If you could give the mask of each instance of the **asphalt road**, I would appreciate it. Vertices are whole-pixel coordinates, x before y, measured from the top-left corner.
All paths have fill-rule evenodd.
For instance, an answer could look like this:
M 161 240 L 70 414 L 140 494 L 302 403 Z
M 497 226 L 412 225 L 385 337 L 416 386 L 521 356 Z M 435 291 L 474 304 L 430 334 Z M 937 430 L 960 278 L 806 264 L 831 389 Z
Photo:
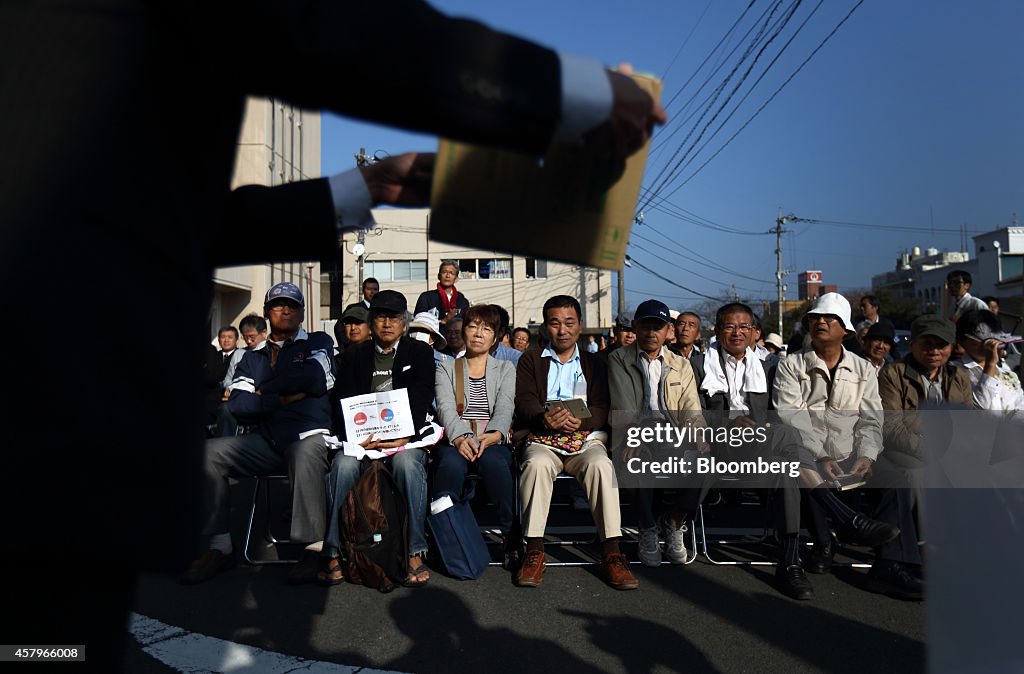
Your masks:
M 271 667 L 268 652 L 354 667 L 420 673 L 462 671 L 511 672 L 748 672 L 803 671 L 862 672 L 873 663 L 889 671 L 915 672 L 925 670 L 925 605 L 872 594 L 856 587 L 862 570 L 842 566 L 832 575 L 811 577 L 817 596 L 813 601 L 796 602 L 776 590 L 772 567 L 714 566 L 701 558 L 687 567 L 633 568 L 641 583 L 639 591 L 617 592 L 604 585 L 593 566 L 549 568 L 539 589 L 515 588 L 507 572 L 493 566 L 477 581 L 457 581 L 435 571 L 427 588 L 401 589 L 387 595 L 356 585 L 290 587 L 284 583 L 288 566 L 241 566 L 202 585 L 187 588 L 168 575 L 148 574 L 141 577 L 135 612 L 185 632 L 261 649 L 244 667 L 232 665 L 232 671 L 295 671 L 299 666 Z M 159 635 L 131 645 L 126 655 L 126 672 L 215 671 L 193 646 L 196 662 L 172 667 L 161 662 Z M 758 509 L 721 505 L 707 509 L 708 523 L 758 525 Z M 557 507 L 552 511 L 552 525 L 587 525 L 588 515 Z M 723 558 L 763 559 L 771 548 L 719 548 Z M 236 504 L 239 528 L 249 485 L 244 483 Z M 635 547 L 625 549 L 635 559 Z

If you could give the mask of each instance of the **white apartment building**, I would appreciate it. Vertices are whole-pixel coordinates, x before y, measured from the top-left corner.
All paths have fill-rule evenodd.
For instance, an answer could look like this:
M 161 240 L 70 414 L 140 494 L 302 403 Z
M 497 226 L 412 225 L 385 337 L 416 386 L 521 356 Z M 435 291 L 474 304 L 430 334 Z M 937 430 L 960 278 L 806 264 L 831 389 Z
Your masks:
M 1024 286 L 1021 281 L 1024 270 L 1024 227 L 1011 226 L 997 229 L 974 236 L 974 256 L 966 251 L 942 252 L 932 248 L 923 252 L 916 247 L 899 255 L 895 270 L 872 276 L 872 288 L 876 290 L 884 288 L 890 290 L 896 297 L 917 298 L 919 311 L 948 315 L 951 310 L 951 299 L 945 289 L 946 275 L 955 268 L 969 272 L 973 280 L 971 294 L 977 297 L 992 296 L 999 298 L 1002 311 L 1018 315 L 1024 314 Z

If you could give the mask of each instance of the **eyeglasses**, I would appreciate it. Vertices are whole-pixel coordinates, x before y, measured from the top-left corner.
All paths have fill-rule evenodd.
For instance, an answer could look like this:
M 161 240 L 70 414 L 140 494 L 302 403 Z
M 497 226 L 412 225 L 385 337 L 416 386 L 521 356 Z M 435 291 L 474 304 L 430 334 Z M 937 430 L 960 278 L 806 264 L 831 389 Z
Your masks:
M 828 326 L 840 320 L 838 316 L 832 315 L 809 315 L 808 318 L 808 322 L 812 324 L 818 321 L 824 321 Z
M 722 332 L 750 332 L 753 328 L 753 324 L 723 324 L 721 327 Z
M 399 322 L 404 321 L 404 317 L 396 315 L 395 316 L 387 315 L 382 315 L 378 314 L 373 317 L 373 322 L 382 324 Z

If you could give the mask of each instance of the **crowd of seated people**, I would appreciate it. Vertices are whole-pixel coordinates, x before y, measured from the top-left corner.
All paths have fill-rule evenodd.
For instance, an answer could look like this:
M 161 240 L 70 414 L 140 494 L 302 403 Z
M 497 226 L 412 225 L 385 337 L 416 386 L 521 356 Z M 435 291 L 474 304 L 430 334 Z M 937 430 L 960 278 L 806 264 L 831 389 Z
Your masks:
M 206 457 L 207 550 L 185 571 L 183 583 L 202 583 L 236 564 L 228 523 L 228 479 L 287 472 L 292 495 L 290 540 L 306 548 L 288 575 L 288 582 L 333 585 L 344 581 L 339 510 L 367 463 L 330 447 L 326 436 L 347 440 L 339 411 L 341 399 L 372 392 L 406 389 L 416 430 L 437 423 L 444 435 L 432 448 L 407 448 L 415 438 L 361 439 L 363 449 L 390 450 L 386 459 L 407 505 L 409 560 L 404 586 L 428 583 L 426 518 L 431 497 L 461 493 L 468 471 L 479 474 L 505 540 L 505 558 L 519 587 L 539 587 L 546 569 L 545 532 L 556 476 L 573 476 L 596 525 L 602 578 L 616 590 L 640 587 L 624 551 L 620 494 L 638 530 L 636 560 L 647 567 L 687 562 L 685 531 L 711 488 L 721 488 L 714 475 L 692 475 L 671 486 L 675 499 L 660 513 L 658 491 L 650 482 L 633 482 L 622 466 L 655 459 L 710 457 L 722 463 L 769 461 L 793 466 L 793 472 L 773 472 L 742 483 L 774 502 L 778 589 L 796 600 L 815 596 L 806 573 L 829 574 L 838 545 L 872 547 L 875 556 L 863 588 L 909 599 L 923 599 L 922 545 L 922 408 L 949 406 L 1007 412 L 1024 409 L 1020 380 L 1003 362 L 999 318 L 965 300 L 963 277 L 956 276 L 958 310 L 952 318 L 923 314 L 911 324 L 910 354 L 896 362 L 890 354 L 896 333 L 872 295 L 860 302 L 864 318 L 855 328 L 849 302 L 836 292 L 821 295 L 802 319 L 788 353 L 780 334 L 762 335 L 759 317 L 749 306 L 735 301 L 719 307 L 705 339 L 699 314 L 673 311 L 655 298 L 641 303 L 633 315 L 616 318 L 612 344 L 594 353 L 595 340 L 582 339 L 582 310 L 576 298 L 560 294 L 545 301 L 540 329 L 512 328 L 507 310 L 494 304 L 472 304 L 454 288 L 459 266 L 442 263 L 436 290 L 422 293 L 412 316 L 405 296 L 368 278 L 361 302 L 346 307 L 335 336 L 303 330 L 305 303 L 300 289 L 289 283 L 276 284 L 266 295 L 263 316 L 249 315 L 241 322 L 246 348 L 234 350 L 234 328 L 221 329 L 222 353 L 211 348 L 211 393 L 223 391 L 224 416 L 248 430 L 208 440 Z M 629 442 L 631 431 L 661 423 L 708 433 L 685 443 Z M 581 398 L 586 414 L 578 418 L 563 404 Z M 860 485 L 867 498 L 852 499 L 843 482 Z M 739 444 L 724 439 L 740 431 L 757 432 Z M 811 546 L 800 545 L 801 529 L 808 530 Z M 215 384 L 213 372 L 231 372 Z M 859 339 L 859 354 L 846 347 Z

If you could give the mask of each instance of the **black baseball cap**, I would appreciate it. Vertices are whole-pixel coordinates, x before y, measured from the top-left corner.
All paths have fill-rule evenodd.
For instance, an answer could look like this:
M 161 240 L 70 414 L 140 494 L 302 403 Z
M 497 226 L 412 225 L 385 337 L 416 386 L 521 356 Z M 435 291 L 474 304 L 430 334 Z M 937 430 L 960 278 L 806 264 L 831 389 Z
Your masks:
M 671 317 L 667 305 L 660 301 L 651 299 L 643 302 L 638 306 L 634 315 L 634 323 L 647 319 L 657 319 L 671 324 Z
M 869 340 L 876 339 L 883 340 L 891 343 L 895 343 L 895 333 L 894 329 L 889 323 L 879 322 L 871 325 L 863 338 L 865 342 Z
M 408 306 L 404 294 L 391 289 L 378 292 L 370 301 L 369 313 L 376 313 L 398 315 L 405 316 Z

